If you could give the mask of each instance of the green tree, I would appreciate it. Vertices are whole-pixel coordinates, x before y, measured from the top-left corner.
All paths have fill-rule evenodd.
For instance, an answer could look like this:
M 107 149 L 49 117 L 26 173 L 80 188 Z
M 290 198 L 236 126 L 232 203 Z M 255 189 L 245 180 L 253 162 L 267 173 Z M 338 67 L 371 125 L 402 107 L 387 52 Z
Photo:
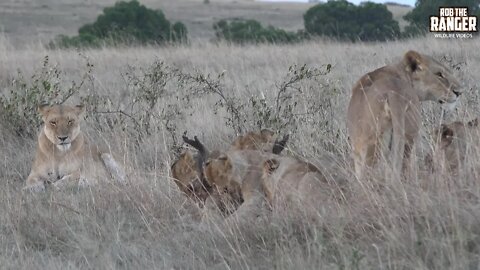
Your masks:
M 257 20 L 241 20 L 237 19 L 232 21 L 222 20 L 215 22 L 213 26 L 217 39 L 224 40 L 234 43 L 242 44 L 247 43 L 292 43 L 300 40 L 304 37 L 299 33 L 290 32 L 270 26 L 266 27 L 262 26 Z
M 153 10 L 146 7 L 135 0 L 128 2 L 123 1 L 117 2 L 114 6 L 105 8 L 103 14 L 99 15 L 94 23 L 85 25 L 80 28 L 78 32 L 78 36 L 72 37 L 61 36 L 57 38 L 57 44 L 61 47 L 72 47 L 97 46 L 101 44 L 120 44 L 130 43 L 149 44 L 153 43 L 158 44 L 164 44 L 170 42 L 186 41 L 187 30 L 184 24 L 178 22 L 172 25 L 166 18 L 161 10 Z
M 479 16 L 480 6 L 480 0 L 417 0 L 414 8 L 404 16 L 404 19 L 409 22 L 409 26 L 407 27 L 405 31 L 407 35 L 414 35 L 424 33 L 428 31 L 429 23 L 429 19 L 431 15 L 438 16 L 439 8 L 442 7 L 468 7 L 470 14 Z
M 359 36 L 360 40 L 369 41 L 373 41 L 377 40 L 382 41 L 395 38 L 400 35 L 400 29 L 397 21 L 394 20 L 392 13 L 388 10 L 386 5 L 369 2 L 363 2 L 359 7 L 358 16 L 358 20 L 360 24 L 360 31 Z
M 365 2 L 357 6 L 345 0 L 339 0 L 337 1 L 330 1 L 324 4 L 319 4 L 309 9 L 304 15 L 305 30 L 310 34 L 315 35 L 332 37 L 342 40 L 349 40 L 353 41 L 357 40 L 366 41 L 382 41 L 398 37 L 400 33 L 399 23 L 394 20 L 391 12 L 387 9 L 385 5 L 369 2 Z

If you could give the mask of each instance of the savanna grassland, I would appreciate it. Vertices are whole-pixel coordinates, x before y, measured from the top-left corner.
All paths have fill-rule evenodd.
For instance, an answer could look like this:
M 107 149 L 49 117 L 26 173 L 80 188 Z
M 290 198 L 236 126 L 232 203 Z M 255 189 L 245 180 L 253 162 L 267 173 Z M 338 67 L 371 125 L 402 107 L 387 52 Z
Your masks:
M 169 177 L 169 166 L 181 147 L 178 141 L 184 131 L 197 136 L 210 148 L 225 149 L 237 133 L 267 127 L 291 134 L 291 141 L 285 154 L 302 157 L 316 164 L 324 151 L 338 156 L 338 170 L 351 175 L 352 169 L 345 127 L 345 114 L 351 86 L 358 77 L 369 70 L 396 60 L 407 50 L 413 48 L 432 55 L 451 66 L 464 85 L 466 92 L 455 112 L 444 114 L 445 121 L 472 117 L 478 114 L 478 84 L 476 78 L 480 58 L 476 51 L 478 41 L 445 41 L 421 39 L 411 41 L 375 44 L 337 44 L 318 41 L 291 46 L 249 46 L 209 45 L 185 47 L 104 49 L 83 51 L 50 51 L 39 48 L 20 50 L 7 46 L 1 48 L 0 76 L 3 94 L 11 97 L 10 90 L 43 89 L 46 81 L 60 89 L 76 89 L 66 103 L 84 102 L 89 106 L 85 125 L 88 135 L 97 143 L 109 146 L 128 165 L 131 183 L 126 186 L 104 184 L 91 189 L 73 190 L 32 195 L 21 191 L 31 163 L 35 143 L 34 135 L 29 135 L 26 123 L 37 123 L 29 111 L 24 118 L 2 119 L 0 150 L 2 154 L 0 177 L 3 186 L 0 197 L 1 263 L 4 268 L 47 269 L 107 268 L 240 269 L 477 269 L 479 262 L 480 187 L 477 156 L 472 155 L 457 176 L 442 173 L 426 174 L 422 159 L 431 144 L 430 129 L 441 122 L 441 111 L 436 104 L 423 104 L 424 125 L 416 154 L 417 174 L 403 181 L 391 181 L 380 173 L 361 183 L 351 176 L 342 201 L 321 201 L 318 210 L 318 222 L 311 223 L 298 211 L 274 214 L 266 220 L 252 221 L 249 226 L 221 227 L 221 221 L 205 212 L 201 222 L 198 212 L 183 196 Z M 158 98 L 152 108 L 141 96 L 154 92 Z M 280 108 L 276 106 L 280 89 Z M 228 109 L 237 109 L 238 117 Z
M 95 21 L 96 17 L 102 13 L 103 8 L 113 5 L 116 1 L 112 0 L 5 0 L 0 2 L 0 32 L 5 34 L 16 46 L 27 47 L 33 44 L 47 43 L 59 34 L 74 35 L 82 25 Z M 204 4 L 202 0 L 145 0 L 140 2 L 150 8 L 155 9 L 160 9 L 164 12 L 167 19 L 173 22 L 181 20 L 188 28 L 189 38 L 193 41 L 199 40 L 204 41 L 215 37 L 212 24 L 222 19 L 230 19 L 235 18 L 256 20 L 266 25 L 272 25 L 290 31 L 296 31 L 303 28 L 303 15 L 307 9 L 313 6 L 313 4 L 280 2 L 261 2 L 250 0 L 211 0 L 209 4 Z M 389 9 L 402 28 L 407 24 L 402 17 L 412 8 L 389 4 Z
M 82 51 L 70 50 L 47 50 L 26 34 L 12 35 L 7 33 L 0 41 L 0 100 L 9 106 L 0 111 L 0 266 L 6 269 L 478 269 L 480 265 L 480 180 L 478 143 L 470 137 L 468 144 L 472 151 L 456 176 L 443 171 L 428 173 L 423 161 L 432 146 L 431 130 L 444 121 L 473 118 L 479 115 L 478 79 L 480 59 L 478 40 L 436 40 L 430 37 L 415 40 L 381 43 L 336 43 L 317 40 L 294 45 L 237 46 L 199 42 L 188 46 L 159 47 L 109 48 Z M 291 139 L 284 154 L 299 157 L 318 165 L 324 152 L 335 156 L 339 164 L 333 169 L 347 175 L 348 181 L 340 200 L 319 201 L 315 222 L 297 209 L 271 213 L 241 225 L 224 226 L 221 219 L 207 211 L 202 211 L 188 201 L 169 177 L 170 164 L 184 148 L 180 140 L 185 130 L 189 136 L 197 135 L 210 149 L 225 149 L 237 134 L 262 128 L 270 128 L 283 134 L 288 133 Z M 361 182 L 354 178 L 345 124 L 346 110 L 352 85 L 363 74 L 375 68 L 397 61 L 410 48 L 433 56 L 452 69 L 464 86 L 464 92 L 454 112 L 443 112 L 437 103 L 422 104 L 423 124 L 414 157 L 414 173 L 406 179 L 390 179 L 378 170 Z M 87 107 L 84 129 L 91 140 L 111 149 L 128 169 L 130 183 L 124 186 L 107 183 L 89 188 L 31 194 L 22 190 L 31 165 L 39 121 L 35 108 L 39 102 L 64 100 L 69 104 L 84 103 Z M 25 8 L 29 12 L 52 12 L 47 8 Z M 6 1 L 2 5 L 34 2 Z M 65 33 L 50 27 L 51 35 Z M 26 17 L 25 21 L 40 17 Z
M 102 13 L 103 8 L 113 5 L 117 1 L 113 0 L 70 0 L 66 1 L 60 0 L 8 0 L 0 2 L 0 31 L 8 35 L 13 42 L 23 45 L 32 43 L 47 42 L 59 34 L 74 35 L 83 24 L 95 21 L 96 17 Z M 248 0 L 233 1 L 229 0 L 213 0 L 209 5 L 203 4 L 203 0 L 169 0 L 163 1 L 148 0 L 140 2 L 151 9 L 161 9 L 169 21 L 181 21 L 187 25 L 190 40 L 207 40 L 215 36 L 212 27 L 213 23 L 222 19 L 238 18 L 255 19 L 265 24 L 269 24 L 292 31 L 303 28 L 303 13 L 313 4 L 297 3 L 265 3 Z M 402 11 L 400 6 L 393 9 Z

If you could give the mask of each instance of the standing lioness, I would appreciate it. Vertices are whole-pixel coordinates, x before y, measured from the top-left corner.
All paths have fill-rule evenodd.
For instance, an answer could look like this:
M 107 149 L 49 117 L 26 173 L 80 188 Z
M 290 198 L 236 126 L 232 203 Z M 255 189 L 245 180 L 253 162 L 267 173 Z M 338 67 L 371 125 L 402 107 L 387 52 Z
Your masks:
M 38 137 L 37 146 L 37 150 L 30 174 L 26 181 L 26 189 L 34 191 L 41 191 L 45 189 L 45 184 L 50 183 L 58 188 L 65 185 L 75 184 L 93 184 L 99 179 L 105 179 L 113 177 L 118 181 L 125 181 L 125 174 L 123 170 L 109 153 L 99 151 L 99 148 L 89 143 L 79 127 L 82 120 L 85 110 L 83 106 L 47 105 L 41 105 L 38 109 L 41 115 L 44 123 Z
M 459 89 L 459 83 L 454 77 L 449 69 L 429 56 L 413 51 L 408 51 L 398 64 L 383 67 L 366 74 L 354 85 L 347 115 L 347 126 L 353 150 L 356 177 L 361 177 L 365 165 L 372 166 L 381 151 L 382 141 L 390 148 L 394 168 L 398 171 L 403 163 L 409 158 L 412 147 L 419 130 L 420 122 L 420 102 L 429 100 L 445 104 L 454 105 L 461 93 Z

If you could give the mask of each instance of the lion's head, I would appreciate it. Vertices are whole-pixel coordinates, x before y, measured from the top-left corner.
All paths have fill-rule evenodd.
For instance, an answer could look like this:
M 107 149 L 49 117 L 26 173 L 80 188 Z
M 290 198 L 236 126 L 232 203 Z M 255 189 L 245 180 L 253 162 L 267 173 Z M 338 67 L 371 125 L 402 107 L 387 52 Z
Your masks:
M 228 188 L 232 182 L 231 177 L 233 177 L 233 166 L 227 154 L 216 151 L 210 152 L 195 136 L 193 140 L 184 135 L 183 138 L 184 142 L 198 150 L 198 154 L 194 159 L 191 154 L 187 155 L 183 155 L 175 163 L 172 167 L 172 176 L 175 178 L 183 178 L 187 179 L 198 178 L 204 179 L 208 185 L 220 188 Z M 280 154 L 284 149 L 286 144 L 289 139 L 288 135 L 278 138 L 274 140 L 275 136 L 274 132 L 265 129 L 259 132 L 249 132 L 244 136 L 240 136 L 233 144 L 237 144 L 241 149 L 232 149 L 229 151 L 248 150 L 252 149 L 259 150 L 259 144 L 270 142 L 268 150 L 275 154 Z M 188 182 L 183 180 L 184 184 Z
M 257 156 L 261 156 L 263 152 L 268 152 L 279 155 L 283 151 L 289 139 L 289 135 L 285 135 L 281 139 L 272 131 L 265 129 L 258 132 L 249 132 L 245 135 L 238 138 L 232 145 L 234 146 L 228 153 L 240 153 L 243 151 L 252 151 Z M 236 177 L 231 159 L 228 154 L 224 153 L 208 159 L 207 158 L 204 167 L 204 176 L 211 185 L 229 190 L 237 190 L 237 182 L 233 179 Z M 261 166 L 261 164 L 252 164 L 257 166 Z
M 467 147 L 469 143 L 480 135 L 479 118 L 466 122 L 457 121 L 447 124 L 443 124 L 438 128 L 433 131 L 434 147 L 434 151 L 435 153 L 427 155 L 426 162 L 429 167 L 440 162 L 440 165 L 444 166 L 448 169 L 456 169 L 459 165 L 459 161 L 464 159 L 467 155 Z
M 38 107 L 38 112 L 42 115 L 42 119 L 44 123 L 44 132 L 49 141 L 56 145 L 58 149 L 65 151 L 69 150 L 72 143 L 80 133 L 80 124 L 83 119 L 83 116 L 85 109 L 83 105 L 72 106 L 60 105 L 42 105 Z
M 232 164 L 230 160 L 227 155 L 223 154 L 215 158 L 211 158 L 206 161 L 204 167 L 204 171 L 205 177 L 207 181 L 210 185 L 215 186 L 221 189 L 227 188 L 232 185 L 233 168 Z
M 228 159 L 224 156 L 217 156 L 219 152 L 213 152 L 204 164 L 201 172 L 199 171 L 198 162 L 202 155 L 194 156 L 189 151 L 185 151 L 171 167 L 171 175 L 178 187 L 190 198 L 197 202 L 202 207 L 207 203 L 207 199 L 211 198 L 222 213 L 229 214 L 237 208 L 243 201 L 241 193 L 240 186 L 234 182 L 232 182 L 230 178 L 232 174 L 231 165 Z
M 402 63 L 405 67 L 406 72 L 410 75 L 414 89 L 420 93 L 419 96 L 421 100 L 429 100 L 438 102 L 444 104 L 454 105 L 461 94 L 460 88 L 460 84 L 449 69 L 436 60 L 429 56 L 420 54 L 414 51 L 408 51 L 405 55 Z
M 440 148 L 444 150 L 452 146 L 455 140 L 459 140 L 463 142 L 466 142 L 468 134 L 478 130 L 479 124 L 479 117 L 466 123 L 460 121 L 456 121 L 448 124 L 442 124 L 440 128 L 434 131 L 434 137 L 435 141 L 439 144 Z
M 171 167 L 171 175 L 175 182 L 186 195 L 205 202 L 206 198 L 212 195 L 222 197 L 224 201 L 227 197 L 228 204 L 237 205 L 243 203 L 242 193 L 240 185 L 235 179 L 234 167 L 227 153 L 241 151 L 243 150 L 231 150 L 226 153 L 215 151 L 210 152 L 195 136 L 194 139 L 189 139 L 184 133 L 183 139 L 185 143 L 199 151 L 195 156 L 189 151 L 183 153 L 175 162 Z M 284 149 L 290 136 L 286 135 L 281 138 L 278 138 L 270 144 L 270 151 L 275 154 L 280 154 Z M 264 130 L 259 133 L 252 132 L 247 134 L 256 134 L 265 138 L 274 134 L 270 131 Z M 263 153 L 261 150 L 257 153 Z
M 210 186 L 205 181 L 203 175 L 199 172 L 198 163 L 197 157 L 194 157 L 190 151 L 186 151 L 180 155 L 180 157 L 171 165 L 171 175 L 173 179 L 181 191 L 182 191 L 189 197 L 196 201 L 203 203 L 208 198 L 210 191 Z
M 259 132 L 249 132 L 236 138 L 231 145 L 231 150 L 254 150 L 271 151 L 272 147 L 275 142 L 277 136 L 274 132 L 268 129 L 264 129 Z

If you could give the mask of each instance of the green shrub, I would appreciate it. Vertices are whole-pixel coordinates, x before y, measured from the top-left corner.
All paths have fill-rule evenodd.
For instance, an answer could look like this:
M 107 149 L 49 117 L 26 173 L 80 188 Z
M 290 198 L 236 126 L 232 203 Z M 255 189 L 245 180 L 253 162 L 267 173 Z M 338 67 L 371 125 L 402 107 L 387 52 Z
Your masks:
M 135 0 L 128 2 L 121 1 L 116 3 L 113 7 L 107 7 L 94 23 L 85 25 L 80 28 L 77 36 L 72 37 L 64 36 L 59 36 L 51 43 L 51 47 L 97 47 L 101 45 L 134 44 L 164 44 L 172 42 L 182 42 L 186 41 L 187 31 L 186 26 L 180 22 L 178 22 L 172 25 L 166 18 L 161 10 L 153 10 L 146 7 Z
M 216 22 L 213 26 L 217 39 L 239 44 L 252 43 L 292 43 L 300 40 L 304 37 L 299 33 L 291 32 L 276 28 L 272 26 L 265 27 L 255 20 L 244 20 L 236 19 L 231 21 L 223 20 Z
M 357 6 L 344 0 L 330 1 L 324 4 L 319 4 L 309 9 L 304 15 L 304 22 L 307 33 L 314 35 L 325 36 L 335 38 L 341 40 L 348 40 L 353 41 L 357 40 L 366 41 L 383 41 L 397 38 L 400 34 L 400 29 L 397 21 L 394 20 L 392 14 L 385 5 L 369 2 L 365 2 Z
M 92 74 L 93 66 L 86 58 L 86 69 L 81 78 L 76 81 L 72 81 L 67 88 L 65 74 L 58 66 L 50 64 L 48 55 L 44 59 L 42 67 L 34 72 L 31 78 L 25 78 L 24 74 L 19 71 L 16 77 L 12 79 L 8 90 L 0 95 L 0 122 L 9 123 L 10 128 L 19 136 L 30 138 L 34 137 L 38 129 L 42 122 L 37 110 L 38 105 L 45 103 L 50 104 L 62 104 L 75 95 L 83 88 L 85 84 L 93 81 Z
M 177 77 L 184 94 L 185 101 L 189 103 L 191 99 L 211 96 L 217 99 L 213 107 L 214 114 L 221 114 L 225 122 L 225 126 L 232 129 L 235 134 L 242 134 L 249 130 L 267 128 L 282 132 L 296 133 L 299 124 L 320 119 L 326 119 L 325 121 L 321 120 L 322 132 L 329 133 L 334 133 L 330 127 L 332 122 L 330 117 L 320 118 L 320 114 L 330 114 L 333 105 L 330 101 L 338 92 L 325 77 L 331 72 L 332 64 L 327 64 L 317 68 L 304 65 L 294 65 L 289 67 L 288 72 L 283 80 L 274 84 L 273 88 L 264 91 L 273 95 L 252 96 L 247 100 L 237 96 L 225 87 L 225 73 L 213 74 L 205 74 L 201 72 L 189 73 L 178 71 Z M 325 100 L 320 101 L 310 93 L 318 93 L 319 84 L 324 91 Z

